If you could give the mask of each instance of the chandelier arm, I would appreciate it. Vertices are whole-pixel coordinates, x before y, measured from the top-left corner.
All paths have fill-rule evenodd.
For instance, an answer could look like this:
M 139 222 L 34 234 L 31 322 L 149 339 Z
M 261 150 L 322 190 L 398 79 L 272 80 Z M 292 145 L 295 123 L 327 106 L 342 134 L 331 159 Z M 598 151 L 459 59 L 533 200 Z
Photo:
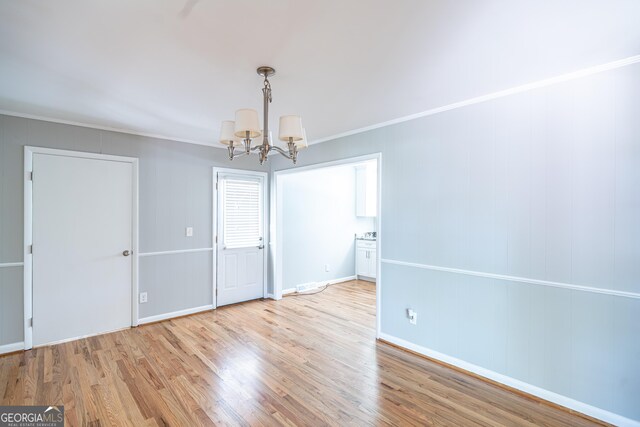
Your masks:
M 245 156 L 248 154 L 243 150 L 239 151 L 234 151 L 233 155 L 231 159 L 239 157 Z
M 272 146 L 271 148 L 283 156 L 289 159 L 292 159 L 292 157 L 284 150 L 277 146 Z
M 247 153 L 245 154 L 250 154 L 251 144 L 252 140 L 250 137 L 250 133 L 251 132 L 247 131 L 245 137 L 244 141 L 243 139 L 244 147 L 244 151 Z
M 229 159 L 232 160 L 236 157 L 241 157 L 239 156 L 247 155 L 246 151 L 240 147 L 236 146 L 234 142 L 232 142 L 228 145 L 227 149 L 228 148 Z
M 294 144 L 293 138 L 290 137 L 287 145 L 288 147 L 289 153 L 289 157 L 293 162 L 294 166 L 297 162 L 297 156 L 298 150 L 295 143 Z

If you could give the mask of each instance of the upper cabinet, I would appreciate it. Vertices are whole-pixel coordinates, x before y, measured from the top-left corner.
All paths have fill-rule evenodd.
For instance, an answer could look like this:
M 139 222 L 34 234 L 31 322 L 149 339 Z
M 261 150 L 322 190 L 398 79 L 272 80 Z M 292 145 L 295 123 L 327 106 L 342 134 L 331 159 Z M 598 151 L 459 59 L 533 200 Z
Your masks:
M 376 162 L 368 162 L 368 163 L 356 166 L 356 216 L 361 217 L 373 217 L 377 216 L 377 167 Z

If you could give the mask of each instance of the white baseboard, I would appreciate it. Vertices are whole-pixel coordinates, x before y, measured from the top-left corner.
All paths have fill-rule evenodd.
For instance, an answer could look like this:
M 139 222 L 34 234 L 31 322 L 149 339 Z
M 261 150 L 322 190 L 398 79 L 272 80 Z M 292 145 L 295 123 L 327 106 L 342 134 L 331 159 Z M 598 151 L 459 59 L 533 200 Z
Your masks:
M 275 299 L 275 295 L 272 293 L 267 293 L 266 298 L 269 299 Z
M 353 276 L 348 276 L 331 280 L 327 281 L 327 284 L 333 285 L 334 284 L 345 282 L 358 279 L 356 275 L 351 275 Z
M 206 305 L 204 306 L 196 307 L 162 314 L 158 315 L 151 316 L 139 319 L 138 323 L 141 325 L 142 324 L 150 323 L 182 316 L 193 314 L 205 311 L 213 310 L 213 305 Z
M 0 354 L 2 354 L 14 352 L 22 350 L 24 350 L 24 342 L 17 342 L 13 343 L 1 345 L 0 346 Z
M 356 275 L 351 275 L 353 276 L 348 276 L 324 281 L 314 282 L 317 286 L 310 288 L 306 289 L 305 292 L 311 290 L 326 286 L 332 285 L 358 279 Z M 284 295 L 297 292 L 297 287 L 285 289 L 281 292 Z
M 619 426 L 640 427 L 640 421 L 630 419 L 625 417 L 587 404 L 524 382 L 490 370 L 438 352 L 391 335 L 381 332 L 379 338 L 404 348 L 423 355 L 457 367 L 481 376 L 543 399 L 600 420 Z
M 112 333 L 131 329 L 132 326 L 125 326 L 127 327 L 110 330 L 95 333 L 67 338 L 46 343 L 42 344 L 34 345 L 33 348 L 38 348 L 51 346 L 88 338 Z

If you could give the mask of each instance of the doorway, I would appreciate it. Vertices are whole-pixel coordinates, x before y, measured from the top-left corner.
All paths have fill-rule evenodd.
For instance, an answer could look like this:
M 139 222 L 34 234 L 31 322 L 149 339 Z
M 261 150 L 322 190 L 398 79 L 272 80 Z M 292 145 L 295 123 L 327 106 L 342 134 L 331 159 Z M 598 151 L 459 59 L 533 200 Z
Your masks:
M 215 277 L 215 306 L 222 306 L 262 298 L 266 292 L 266 252 L 265 246 L 266 236 L 266 173 L 228 169 L 214 168 L 214 186 L 216 193 L 214 199 L 214 239 L 215 249 L 214 253 Z
M 284 296 L 318 292 L 343 282 L 342 287 L 360 288 L 375 295 L 376 331 L 380 332 L 380 295 L 382 290 L 380 273 L 381 233 L 381 154 L 377 153 L 337 161 L 277 171 L 273 173 L 271 192 L 271 227 L 273 232 L 271 241 L 273 277 L 273 298 L 277 300 Z
M 136 284 L 137 258 L 137 159 L 124 157 L 30 147 L 25 147 L 25 348 L 67 341 L 130 327 L 137 324 Z

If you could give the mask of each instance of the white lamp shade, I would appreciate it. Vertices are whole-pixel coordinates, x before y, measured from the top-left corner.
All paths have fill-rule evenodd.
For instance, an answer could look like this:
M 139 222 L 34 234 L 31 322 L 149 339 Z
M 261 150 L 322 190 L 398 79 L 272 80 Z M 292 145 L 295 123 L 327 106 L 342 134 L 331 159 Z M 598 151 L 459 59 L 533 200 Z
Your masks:
M 298 151 L 300 151 L 300 150 L 308 147 L 308 144 L 306 135 L 306 131 L 303 127 L 303 139 L 298 141 L 295 141 L 294 144 Z M 288 141 L 289 140 L 285 141 L 278 142 L 278 146 L 286 150 L 288 150 Z
M 308 147 L 308 143 L 306 133 L 306 129 L 303 128 L 302 130 L 303 134 L 303 139 L 299 141 L 295 142 L 295 143 L 297 150 L 300 150 Z
M 249 138 L 255 138 L 261 135 L 257 111 L 252 109 L 241 109 L 236 111 L 235 116 L 235 124 L 234 135 L 240 138 L 246 138 L 246 132 L 249 132 Z
M 239 142 L 239 139 L 235 136 L 234 132 L 235 128 L 235 121 L 223 121 L 221 125 L 220 138 L 219 142 L 225 145 L 229 145 L 231 141 L 235 142 Z
M 288 141 L 291 137 L 295 143 L 295 141 L 300 141 L 304 138 L 301 120 L 300 116 L 289 115 L 287 116 L 281 116 L 279 122 L 279 139 L 283 141 Z

